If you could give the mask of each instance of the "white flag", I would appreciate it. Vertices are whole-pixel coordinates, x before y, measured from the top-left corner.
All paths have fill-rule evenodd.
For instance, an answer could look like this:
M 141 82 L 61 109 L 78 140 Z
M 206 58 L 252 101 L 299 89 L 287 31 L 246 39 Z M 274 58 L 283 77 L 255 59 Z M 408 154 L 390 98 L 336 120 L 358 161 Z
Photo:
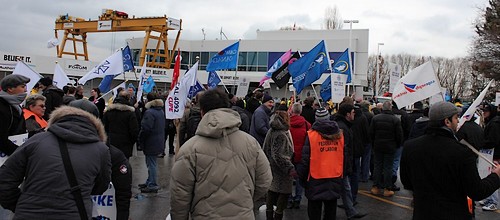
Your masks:
M 392 63 L 389 63 L 390 78 L 389 79 L 389 92 L 392 94 L 397 83 L 400 79 L 401 73 L 401 65 Z
M 480 105 L 484 98 L 487 92 L 493 81 L 492 79 L 479 95 L 473 102 L 463 115 L 461 117 L 459 120 L 459 125 L 458 123 L 457 132 L 463 124 L 467 121 L 471 119 L 475 112 L 477 107 Z
M 405 76 L 400 79 L 395 86 L 392 98 L 397 105 L 399 109 L 415 102 L 420 101 L 441 92 L 441 86 L 439 85 L 439 81 L 436 76 L 431 61 L 425 63 L 408 72 Z
M 78 83 L 83 85 L 89 80 L 99 77 L 103 77 L 107 75 L 115 75 L 120 74 L 124 72 L 123 65 L 123 58 L 122 51 L 120 50 L 115 53 L 103 61 L 97 66 L 95 67 L 85 75 L 78 81 Z
M 53 84 L 57 87 L 61 89 L 69 83 L 71 82 L 70 80 L 59 64 L 56 64 L 55 67 L 53 79 Z
M 189 71 L 184 75 L 170 92 L 165 104 L 165 113 L 167 119 L 173 119 L 182 118 L 184 112 L 185 106 L 189 92 L 191 86 L 195 85 L 196 81 L 196 77 L 198 66 L 198 62 L 193 65 Z
M 144 63 L 141 69 L 140 78 L 140 79 L 136 95 L 137 104 L 142 98 L 143 92 L 143 88 L 144 82 L 146 78 L 146 66 L 147 62 L 148 61 L 144 60 Z
M 24 63 L 25 62 L 19 61 L 16 65 L 16 66 L 12 74 L 16 74 L 25 76 L 29 78 L 30 80 L 26 87 L 28 93 L 29 95 L 31 91 L 35 85 L 42 77 L 39 73 L 36 72 Z

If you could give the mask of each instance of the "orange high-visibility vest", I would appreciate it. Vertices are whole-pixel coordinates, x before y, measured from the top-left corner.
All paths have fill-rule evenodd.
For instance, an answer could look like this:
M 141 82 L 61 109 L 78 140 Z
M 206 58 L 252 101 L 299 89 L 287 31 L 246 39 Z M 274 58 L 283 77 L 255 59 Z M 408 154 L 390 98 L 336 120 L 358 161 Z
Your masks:
M 48 124 L 48 122 L 44 119 L 38 116 L 31 111 L 26 109 L 23 109 L 24 117 L 26 121 L 29 117 L 34 116 L 34 117 L 36 121 L 40 126 L 42 128 L 46 128 Z
M 329 140 L 322 137 L 317 131 L 313 130 L 309 130 L 308 135 L 310 143 L 310 176 L 316 179 L 333 178 L 341 177 L 343 174 L 344 150 L 344 139 L 343 135 L 340 135 L 341 138 L 336 140 Z

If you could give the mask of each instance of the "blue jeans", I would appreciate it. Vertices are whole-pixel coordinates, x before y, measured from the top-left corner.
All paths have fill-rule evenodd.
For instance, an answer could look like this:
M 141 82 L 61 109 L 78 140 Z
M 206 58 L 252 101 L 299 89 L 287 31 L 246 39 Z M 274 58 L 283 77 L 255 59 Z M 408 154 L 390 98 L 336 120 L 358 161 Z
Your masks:
M 498 190 L 496 191 L 491 195 L 487 198 L 486 199 L 487 203 L 486 201 L 487 205 L 488 203 L 492 203 L 496 205 L 497 206 L 499 205 L 498 201 L 499 199 L 499 195 L 500 191 Z
M 299 182 L 300 182 L 298 177 L 296 177 L 295 179 L 294 177 L 295 185 L 295 194 L 292 193 L 290 196 L 289 201 L 298 201 L 300 202 L 302 198 L 302 196 L 304 189 Z
M 401 145 L 396 151 L 394 157 L 392 173 L 392 176 L 395 176 L 397 179 L 398 170 L 400 165 L 400 161 L 402 153 L 403 148 Z
M 352 202 L 355 202 L 357 199 L 357 195 L 359 183 L 359 177 L 361 169 L 361 157 L 356 157 L 354 158 L 353 167 L 353 172 L 349 177 L 351 189 L 352 198 Z
M 365 144 L 365 150 L 361 160 L 361 170 L 359 178 L 360 178 L 360 181 L 365 182 L 367 182 L 369 178 L 370 174 L 370 164 L 371 158 L 372 148 L 371 144 L 367 144 L 366 146 Z
M 148 188 L 154 189 L 158 189 L 159 188 L 157 184 L 157 155 L 146 155 L 145 157 L 148 170 L 148 177 L 145 184 L 146 184 Z
M 395 153 L 383 153 L 375 151 L 374 154 L 374 175 L 373 173 L 374 181 L 374 186 L 380 188 L 390 188 L 392 185 L 392 173 Z
M 341 196 L 347 217 L 350 218 L 357 214 L 357 212 L 354 207 L 353 204 L 353 200 L 352 196 L 350 183 L 349 178 L 348 176 L 344 176 L 344 177 L 342 180 L 343 184 L 343 188 L 341 191 Z

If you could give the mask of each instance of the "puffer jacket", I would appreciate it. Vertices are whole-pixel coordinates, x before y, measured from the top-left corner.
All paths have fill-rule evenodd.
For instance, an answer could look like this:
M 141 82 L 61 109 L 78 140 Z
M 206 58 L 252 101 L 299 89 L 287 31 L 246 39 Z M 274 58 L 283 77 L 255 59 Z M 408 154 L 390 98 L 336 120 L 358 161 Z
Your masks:
M 315 179 L 309 176 L 310 170 L 310 144 L 309 137 L 307 136 L 302 155 L 302 163 L 299 164 L 297 170 L 298 176 L 299 174 L 300 183 L 305 189 L 305 196 L 310 200 L 335 200 L 340 198 L 340 193 L 342 189 L 342 178 L 337 178 Z M 336 122 L 327 120 L 318 120 L 313 124 L 312 129 L 320 133 L 324 134 L 327 130 L 331 130 Z
M 378 152 L 385 153 L 393 153 L 402 145 L 404 136 L 403 131 L 401 124 L 401 120 L 394 116 L 390 110 L 385 110 L 381 113 L 373 117 L 372 122 L 370 126 L 370 131 L 371 139 L 373 143 L 373 150 Z
M 291 132 L 294 148 L 294 154 L 293 163 L 297 164 L 301 163 L 302 153 L 303 146 L 304 146 L 307 135 L 307 130 L 311 129 L 311 124 L 307 121 L 306 121 L 304 117 L 299 115 L 294 115 L 290 117 L 290 134 Z
M 104 114 L 102 121 L 104 124 L 108 137 L 108 143 L 116 147 L 122 151 L 128 159 L 132 154 L 133 146 L 137 140 L 139 129 L 136 117 L 135 110 L 132 106 L 120 103 L 112 103 L 108 108 Z
M 244 132 L 239 130 L 240 120 L 238 113 L 228 108 L 210 110 L 202 117 L 195 136 L 187 141 L 178 152 L 171 173 L 170 189 L 171 195 L 171 212 L 172 219 L 224 219 L 254 219 L 253 202 L 261 197 L 267 192 L 272 180 L 271 170 L 267 159 L 256 139 Z
M 164 152 L 165 146 L 165 134 L 164 136 L 165 128 L 165 114 L 163 110 L 163 101 L 160 99 L 156 99 L 147 103 L 146 104 L 146 111 L 141 122 L 141 127 L 139 141 L 143 149 L 144 155 L 158 155 Z
M 5 208 L 16 212 L 14 219 L 81 219 L 73 196 L 70 191 L 70 185 L 68 181 L 59 148 L 58 137 L 66 142 L 74 172 L 78 183 L 81 188 L 82 196 L 89 217 L 92 212 L 92 203 L 90 195 L 102 194 L 108 188 L 111 177 L 111 163 L 109 149 L 104 142 L 106 137 L 102 123 L 91 114 L 75 108 L 65 106 L 57 109 L 52 113 L 47 132 L 36 134 L 15 151 L 0 169 L 0 204 Z M 22 188 L 17 187 L 24 181 Z
M 270 191 L 285 194 L 292 194 L 293 179 L 290 175 L 290 170 L 294 169 L 294 165 L 292 164 L 293 148 L 292 141 L 289 132 L 289 125 L 285 123 L 281 117 L 277 117 L 273 115 L 270 122 L 270 128 L 264 140 L 263 149 L 269 161 L 273 178 L 272 183 L 269 189 Z

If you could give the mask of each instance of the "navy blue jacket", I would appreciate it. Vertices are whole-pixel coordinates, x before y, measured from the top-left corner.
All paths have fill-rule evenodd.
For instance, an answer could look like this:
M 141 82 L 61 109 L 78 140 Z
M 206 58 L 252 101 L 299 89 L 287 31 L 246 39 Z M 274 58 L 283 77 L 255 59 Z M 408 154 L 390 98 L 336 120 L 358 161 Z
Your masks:
M 160 99 L 156 99 L 151 101 L 146 104 L 146 111 L 141 122 L 141 127 L 139 141 L 143 149 L 144 155 L 156 155 L 160 154 L 164 152 L 165 144 L 165 114 L 163 110 L 163 101 Z

